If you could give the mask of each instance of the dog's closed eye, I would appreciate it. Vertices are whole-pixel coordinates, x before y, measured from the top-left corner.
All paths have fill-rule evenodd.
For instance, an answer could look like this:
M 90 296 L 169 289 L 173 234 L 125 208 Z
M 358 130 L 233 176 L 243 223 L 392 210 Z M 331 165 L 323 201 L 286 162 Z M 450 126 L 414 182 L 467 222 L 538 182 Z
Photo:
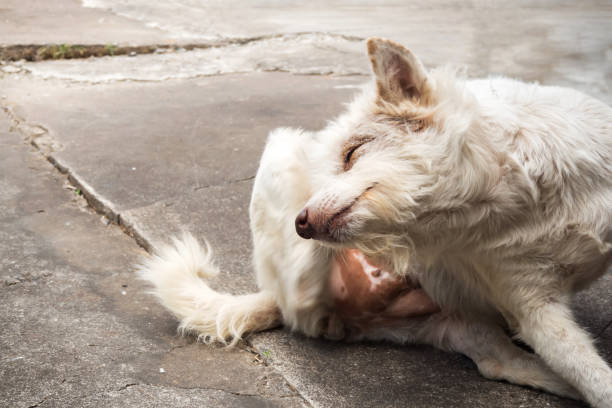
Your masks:
M 350 170 L 353 166 L 358 157 L 361 155 L 359 151 L 361 147 L 372 140 L 372 138 L 364 138 L 355 143 L 350 145 L 344 152 L 344 166 L 343 164 L 344 171 Z

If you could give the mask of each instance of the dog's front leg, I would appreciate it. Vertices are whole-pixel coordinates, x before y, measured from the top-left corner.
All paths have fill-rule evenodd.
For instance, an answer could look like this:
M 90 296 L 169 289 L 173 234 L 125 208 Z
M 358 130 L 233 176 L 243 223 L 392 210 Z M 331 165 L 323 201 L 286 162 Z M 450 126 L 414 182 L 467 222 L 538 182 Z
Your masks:
M 517 314 L 519 333 L 522 339 L 534 349 L 554 371 L 564 378 L 581 392 L 589 403 L 598 408 L 612 408 L 612 370 L 598 354 L 589 335 L 577 325 L 572 316 L 570 309 L 562 302 L 549 302 L 539 307 L 520 310 Z
M 581 398 L 573 387 L 547 367 L 539 357 L 516 346 L 506 334 L 500 326 L 490 323 L 467 321 L 458 317 L 437 313 L 426 317 L 409 319 L 401 326 L 373 329 L 359 335 L 355 339 L 385 340 L 403 344 L 413 343 L 422 344 L 429 344 L 445 350 L 458 352 L 465 355 L 474 361 L 482 375 L 487 378 L 497 380 L 505 380 L 512 383 L 544 390 L 557 395 L 577 399 Z
M 447 348 L 462 353 L 474 361 L 483 376 L 490 379 L 507 381 L 511 383 L 528 386 L 550 392 L 554 394 L 575 399 L 580 399 L 578 392 L 562 378 L 552 371 L 539 357 L 516 346 L 500 326 L 478 322 L 472 322 L 457 319 L 450 321 L 446 334 Z

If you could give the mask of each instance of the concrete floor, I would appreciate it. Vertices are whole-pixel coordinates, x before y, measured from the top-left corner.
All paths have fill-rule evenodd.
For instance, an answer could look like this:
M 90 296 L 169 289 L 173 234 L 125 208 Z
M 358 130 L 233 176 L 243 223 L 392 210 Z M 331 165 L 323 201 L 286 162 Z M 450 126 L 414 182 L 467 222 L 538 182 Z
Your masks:
M 19 44 L 197 44 L 198 49 L 142 55 L 34 62 L 0 62 L 0 276 L 4 280 L 0 305 L 0 343 L 4 352 L 0 366 L 0 406 L 353 406 L 574 407 L 582 404 L 521 387 L 482 379 L 469 359 L 425 347 L 401 347 L 385 344 L 349 344 L 307 339 L 280 329 L 252 337 L 249 344 L 228 352 L 175 336 L 176 322 L 146 294 L 146 287 L 134 278 L 132 264 L 147 249 L 185 227 L 213 243 L 223 272 L 213 285 L 233 293 L 245 293 L 255 288 L 251 270 L 247 207 L 252 181 L 267 132 L 280 125 L 318 129 L 341 111 L 370 73 L 362 39 L 371 35 L 387 36 L 411 47 L 429 66 L 447 63 L 464 66 L 469 76 L 503 74 L 526 80 L 574 87 L 612 104 L 612 8 L 608 2 L 585 2 L 576 7 L 568 2 L 519 2 L 514 6 L 477 1 L 462 5 L 451 2 L 388 2 L 376 8 L 361 2 L 310 2 L 307 6 L 285 2 L 202 2 L 191 0 L 168 2 L 95 0 L 46 2 L 8 2 L 0 4 L 0 40 L 7 47 Z M 575 300 L 577 318 L 598 338 L 598 347 L 607 360 L 612 362 L 611 298 L 612 274 L 608 273 L 596 286 Z M 74 188 L 86 195 L 88 205 Z

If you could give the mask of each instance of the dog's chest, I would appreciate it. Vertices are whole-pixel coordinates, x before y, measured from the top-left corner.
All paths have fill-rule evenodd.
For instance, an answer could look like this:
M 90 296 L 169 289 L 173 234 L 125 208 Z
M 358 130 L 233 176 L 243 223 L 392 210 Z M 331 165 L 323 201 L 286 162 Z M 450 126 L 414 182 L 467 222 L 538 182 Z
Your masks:
M 329 286 L 334 303 L 334 311 L 347 327 L 363 330 L 375 327 L 400 325 L 405 319 L 435 312 L 439 309 L 420 287 L 418 283 L 412 281 L 407 278 L 403 279 L 394 276 L 389 272 L 373 264 L 360 252 L 356 250 L 347 250 L 334 261 Z

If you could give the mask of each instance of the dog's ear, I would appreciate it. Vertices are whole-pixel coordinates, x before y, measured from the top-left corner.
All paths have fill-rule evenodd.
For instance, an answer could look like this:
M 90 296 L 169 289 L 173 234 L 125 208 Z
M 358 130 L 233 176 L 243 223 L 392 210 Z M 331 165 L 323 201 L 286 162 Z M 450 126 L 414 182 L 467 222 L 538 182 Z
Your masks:
M 427 73 L 422 63 L 412 52 L 401 45 L 385 39 L 377 38 L 368 38 L 367 43 L 368 52 L 376 79 L 379 97 L 389 103 L 397 104 L 407 99 L 417 102 L 426 102 L 430 90 Z

